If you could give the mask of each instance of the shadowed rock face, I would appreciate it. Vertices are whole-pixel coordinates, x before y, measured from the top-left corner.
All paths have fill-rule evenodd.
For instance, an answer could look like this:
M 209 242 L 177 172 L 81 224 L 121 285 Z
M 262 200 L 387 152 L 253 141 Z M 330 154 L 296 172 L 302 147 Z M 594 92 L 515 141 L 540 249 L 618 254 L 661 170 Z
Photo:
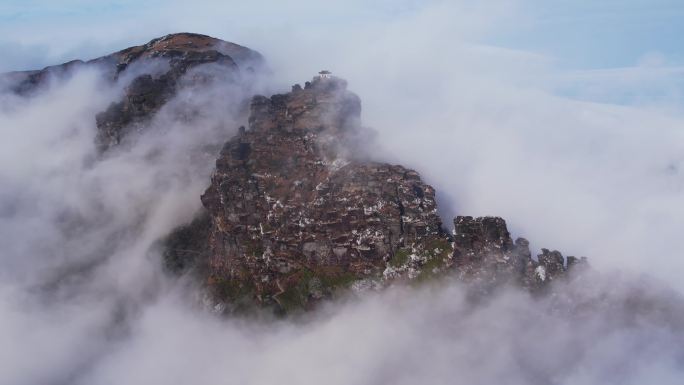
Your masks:
M 263 59 L 259 53 L 242 46 L 203 35 L 187 33 L 178 33 L 155 39 L 144 45 L 131 47 L 115 53 L 85 62 L 77 60 L 37 71 L 16 72 L 3 75 L 3 81 L 10 84 L 10 89 L 21 95 L 29 96 L 52 79 L 58 79 L 71 75 L 75 70 L 90 66 L 103 70 L 106 78 L 113 82 L 125 76 L 132 78 L 120 100 L 112 104 L 96 117 L 97 128 L 96 145 L 101 152 L 121 142 L 128 133 L 144 129 L 146 124 L 156 112 L 183 88 L 207 85 L 218 78 L 224 81 L 235 83 L 250 82 L 254 74 L 263 68 Z

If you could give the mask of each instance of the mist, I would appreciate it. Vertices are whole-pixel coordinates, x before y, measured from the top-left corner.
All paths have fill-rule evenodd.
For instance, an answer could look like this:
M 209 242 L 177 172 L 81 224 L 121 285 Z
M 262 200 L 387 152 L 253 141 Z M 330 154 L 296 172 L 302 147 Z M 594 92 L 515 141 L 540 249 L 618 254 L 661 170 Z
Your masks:
M 31 99 L 0 93 L 0 326 L 0 384 L 140 384 L 144 383 L 307 384 L 465 383 L 472 384 L 679 384 L 684 371 L 681 234 L 684 228 L 682 70 L 667 59 L 635 58 L 634 67 L 608 70 L 564 69 L 558 58 L 530 50 L 489 43 L 494 37 L 511 31 L 531 17 L 523 12 L 536 2 L 498 1 L 485 7 L 463 2 L 332 4 L 301 2 L 291 5 L 260 3 L 285 16 L 274 20 L 252 6 L 205 1 L 190 7 L 180 2 L 138 12 L 146 22 L 130 29 L 129 22 L 93 21 L 71 26 L 45 24 L 31 34 L 25 28 L 4 35 L 12 48 L 2 68 L 37 67 L 75 58 L 88 59 L 171 32 L 188 31 L 208 34 L 261 51 L 274 73 L 250 89 L 220 81 L 209 88 L 184 90 L 155 116 L 148 130 L 101 157 L 95 152 L 95 115 L 119 97 L 130 76 L 111 86 L 94 67 L 53 82 Z M 189 222 L 201 208 L 199 197 L 209 183 L 217 149 L 245 122 L 244 101 L 254 93 L 284 92 L 324 68 L 349 81 L 349 88 L 363 99 L 362 122 L 376 133 L 372 157 L 416 169 L 438 192 L 438 207 L 447 226 L 454 215 L 496 215 L 505 218 L 513 235 L 531 239 L 533 252 L 544 246 L 568 255 L 588 256 L 595 272 L 559 286 L 556 297 L 538 299 L 512 289 L 483 302 L 471 302 L 467 289 L 449 280 L 420 288 L 393 287 L 384 292 L 354 295 L 301 318 L 278 320 L 218 316 L 202 306 L 201 293 L 190 279 L 171 277 L 163 271 L 158 241 L 179 225 Z M 57 31 L 53 42 L 41 41 L 41 31 Z M 181 116 L 188 108 L 198 112 L 189 120 Z

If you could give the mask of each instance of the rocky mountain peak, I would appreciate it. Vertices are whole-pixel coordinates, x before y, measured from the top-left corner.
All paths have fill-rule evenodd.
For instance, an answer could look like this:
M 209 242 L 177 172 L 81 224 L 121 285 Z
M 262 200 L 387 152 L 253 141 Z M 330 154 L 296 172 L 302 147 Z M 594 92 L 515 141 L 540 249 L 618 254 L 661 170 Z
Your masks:
M 216 310 L 222 311 L 254 303 L 284 311 L 312 307 L 322 299 L 336 296 L 340 292 L 378 288 L 402 281 L 423 281 L 436 275 L 451 274 L 485 291 L 502 285 L 514 284 L 536 291 L 546 288 L 552 280 L 563 276 L 567 269 L 559 252 L 544 253 L 537 261 L 533 260 L 526 239 L 512 240 L 502 218 L 457 216 L 453 235 L 445 231 L 437 211 L 434 188 L 424 182 L 416 171 L 401 166 L 368 161 L 351 151 L 348 138 L 364 130 L 360 124 L 361 103 L 359 97 L 349 91 L 345 80 L 322 73 L 304 86 L 294 85 L 289 93 L 252 98 L 249 125 L 225 144 L 218 158 L 211 184 L 201 198 L 207 213 L 203 217 L 172 235 L 165 259 L 171 267 L 198 266 Z
M 118 72 L 122 71 L 129 65 L 138 61 L 159 58 L 164 58 L 173 60 L 172 64 L 195 65 L 199 62 L 205 62 L 230 61 L 246 70 L 253 70 L 263 64 L 263 59 L 260 54 L 243 46 L 204 35 L 191 33 L 176 33 L 154 39 L 144 45 L 134 46 L 100 58 L 92 60 L 93 63 L 103 63 L 114 64 Z

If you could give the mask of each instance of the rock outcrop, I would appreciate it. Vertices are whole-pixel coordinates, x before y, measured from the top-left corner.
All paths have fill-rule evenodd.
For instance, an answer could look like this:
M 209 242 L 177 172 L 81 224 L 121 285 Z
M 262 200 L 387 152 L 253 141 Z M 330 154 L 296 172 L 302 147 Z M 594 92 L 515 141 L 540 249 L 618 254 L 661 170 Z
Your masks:
M 302 87 L 295 85 L 290 93 L 269 97 L 257 96 L 252 99 L 248 129 L 241 127 L 238 135 L 225 144 L 217 161 L 211 184 L 201 198 L 209 219 L 207 237 L 190 235 L 190 239 L 207 239 L 208 244 L 175 245 L 178 250 L 197 250 L 206 257 L 197 265 L 217 310 L 255 303 L 285 311 L 312 307 L 320 300 L 348 290 L 379 288 L 398 281 L 422 281 L 436 275 L 451 274 L 485 292 L 504 285 L 518 285 L 538 292 L 565 274 L 566 266 L 560 253 L 544 251 L 537 261 L 533 260 L 526 239 L 512 240 L 503 219 L 494 217 L 457 217 L 453 235 L 445 230 L 437 213 L 434 189 L 422 181 L 418 173 L 402 166 L 368 161 L 354 153 L 351 142 L 363 129 L 360 125 L 360 98 L 347 90 L 345 80 L 321 75 Z M 170 247 L 166 253 L 167 261 L 183 260 L 183 255 Z M 183 230 L 185 235 L 202 233 L 198 224 Z
M 93 61 L 115 69 L 112 75 L 117 76 L 126 69 L 138 67 L 144 69 L 143 73 L 135 77 L 127 88 L 121 101 L 112 104 L 108 109 L 97 116 L 98 133 L 96 143 L 101 151 L 119 143 L 128 132 L 143 128 L 150 118 L 182 88 L 191 86 L 198 87 L 206 86 L 217 78 L 225 82 L 250 82 L 252 77 L 264 64 L 260 54 L 247 48 L 203 35 L 191 34 L 175 34 L 152 40 L 144 45 L 130 48 Z
M 422 181 L 417 173 L 401 166 L 356 160 L 345 144 L 349 134 L 359 129 L 360 99 L 347 91 L 345 81 L 335 78 L 318 78 L 303 88 L 297 86 L 288 94 L 253 98 L 249 130 L 241 129 L 239 135 L 226 143 L 217 162 L 211 185 L 201 198 L 211 217 L 212 226 L 210 238 L 209 286 L 216 297 L 230 302 L 252 298 L 265 305 L 271 304 L 285 309 L 304 306 L 315 300 L 332 295 L 338 287 L 354 284 L 378 285 L 392 260 L 406 257 L 411 249 L 425 247 L 429 241 L 443 242 L 445 250 L 448 245 L 436 209 L 433 188 Z

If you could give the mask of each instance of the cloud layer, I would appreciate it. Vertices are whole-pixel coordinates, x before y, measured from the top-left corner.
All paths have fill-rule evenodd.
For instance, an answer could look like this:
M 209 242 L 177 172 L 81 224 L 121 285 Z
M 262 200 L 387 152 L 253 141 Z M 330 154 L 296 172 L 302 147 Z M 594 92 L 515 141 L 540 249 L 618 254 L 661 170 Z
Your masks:
M 222 84 L 216 88 L 186 91 L 160 113 L 148 133 L 100 160 L 94 155 L 95 115 L 120 95 L 123 84 L 110 87 L 102 83 L 96 70 L 80 72 L 29 100 L 0 95 L 0 304 L 0 384 L 224 383 L 228 384 L 313 383 L 522 383 L 595 384 L 679 383 L 683 364 L 679 272 L 684 269 L 679 238 L 684 222 L 682 114 L 678 89 L 681 73 L 661 62 L 645 61 L 640 67 L 608 73 L 565 71 L 550 56 L 481 43 L 488 37 L 526 19 L 517 3 L 504 1 L 485 7 L 465 1 L 453 3 L 363 5 L 359 3 L 268 5 L 289 17 L 270 21 L 255 4 L 226 6 L 212 1 L 189 7 L 176 1 L 154 10 L 142 9 L 146 22 L 134 29 L 115 22 L 84 37 L 77 26 L 54 29 L 58 53 L 101 54 L 178 29 L 207 33 L 258 49 L 266 56 L 275 75 L 262 90 L 282 90 L 326 67 L 346 79 L 363 101 L 363 121 L 378 133 L 373 156 L 417 169 L 439 192 L 438 201 L 446 222 L 455 214 L 504 216 L 514 234 L 529 237 L 534 247 L 548 247 L 587 257 L 603 273 L 569 285 L 560 297 L 537 301 L 515 291 L 481 304 L 470 303 L 455 282 L 418 290 L 399 288 L 332 306 L 307 320 L 273 322 L 217 319 L 197 305 L 192 283 L 164 276 L 155 242 L 174 227 L 193 218 L 213 167 L 210 146 L 220 146 L 243 120 L 238 103 L 248 93 Z M 176 119 L 175 108 L 190 104 L 202 112 L 192 123 Z M 42 45 L 38 33 L 15 38 L 13 47 Z M 13 48 L 10 63 L 36 62 L 28 57 Z M 640 97 L 624 101 L 625 90 Z M 113 39 L 111 25 L 124 32 Z M 676 85 L 665 93 L 659 84 Z

